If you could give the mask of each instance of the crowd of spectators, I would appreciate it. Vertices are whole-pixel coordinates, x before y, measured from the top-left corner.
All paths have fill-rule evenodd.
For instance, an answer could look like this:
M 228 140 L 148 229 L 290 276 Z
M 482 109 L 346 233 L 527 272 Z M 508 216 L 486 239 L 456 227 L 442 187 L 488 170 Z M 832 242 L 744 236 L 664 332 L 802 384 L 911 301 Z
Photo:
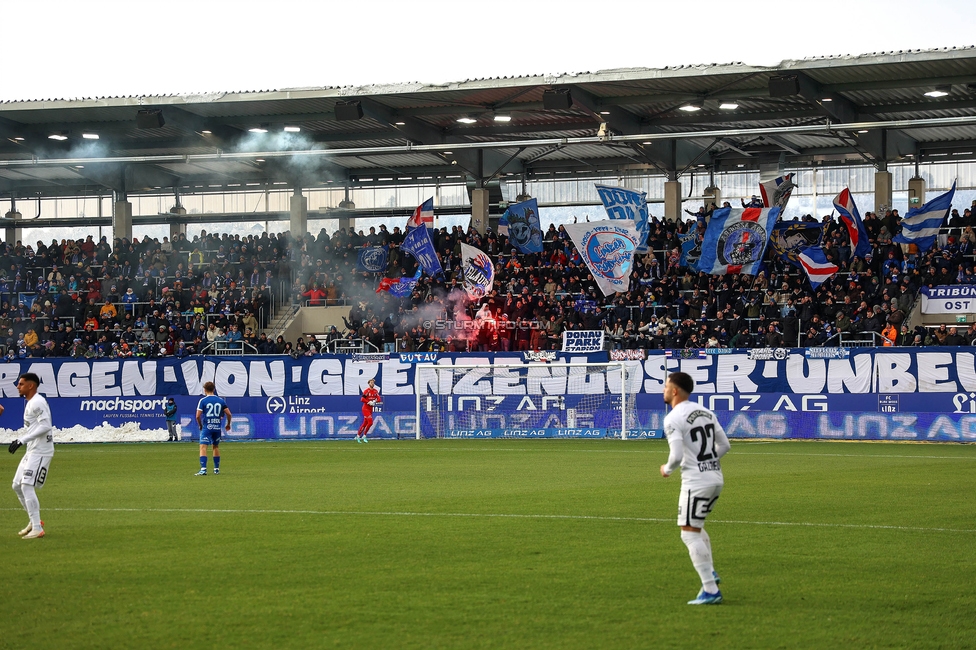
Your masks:
M 199 236 L 107 242 L 105 238 L 0 247 L 0 331 L 8 359 L 45 356 L 108 357 L 188 355 L 233 345 L 258 354 L 314 355 L 329 350 L 332 342 L 358 338 L 383 351 L 513 351 L 559 349 L 564 330 L 604 330 L 613 347 L 629 349 L 838 345 L 840 336 L 859 336 L 877 345 L 967 345 L 976 339 L 976 327 L 908 328 L 907 317 L 922 285 L 976 284 L 976 206 L 961 213 L 953 209 L 937 245 L 921 255 L 915 246 L 892 243 L 901 223 L 897 210 L 863 216 L 872 251 L 862 259 L 852 254 L 847 230 L 831 216 L 822 217 L 824 253 L 841 270 L 814 291 L 801 270 L 774 255 L 767 255 L 765 267 L 757 276 L 705 274 L 682 265 L 680 238 L 696 221 L 671 222 L 652 217 L 647 253 L 636 256 L 629 292 L 603 297 L 563 226 L 548 226 L 541 253 L 525 255 L 510 247 L 506 237 L 490 230 L 484 235 L 457 227 L 430 230 L 445 276 L 436 280 L 424 274 L 411 294 L 400 298 L 376 289 L 381 278 L 413 277 L 417 260 L 399 249 L 406 234 L 398 227 L 370 228 L 368 233 L 342 229 L 330 236 L 324 229 L 294 241 L 288 233 L 242 237 L 202 232 Z M 350 305 L 345 328 L 291 342 L 264 334 L 276 295 L 304 305 Z M 467 299 L 460 268 L 462 242 L 483 249 L 496 262 L 494 289 L 479 302 Z M 384 275 L 356 270 L 361 247 L 387 246 L 389 267 Z M 700 239 L 707 228 L 708 212 L 696 212 Z
M 954 209 L 936 246 L 920 254 L 916 246 L 893 243 L 901 218 L 897 210 L 864 214 L 872 251 L 862 259 L 852 254 L 847 228 L 829 215 L 821 219 L 826 258 L 841 270 L 814 291 L 802 270 L 774 255 L 767 255 L 765 269 L 756 276 L 700 274 L 681 264 L 679 236 L 686 233 L 693 221 L 675 223 L 653 218 L 648 241 L 650 252 L 636 258 L 629 292 L 604 298 L 563 227 L 550 226 L 545 234 L 543 253 L 524 255 L 509 247 L 506 238 L 490 231 L 485 235 L 459 227 L 430 231 L 446 277 L 440 282 L 424 275 L 412 295 L 402 298 L 376 292 L 377 275 L 355 272 L 359 247 L 377 245 L 389 246 L 388 278 L 413 276 L 417 262 L 398 249 L 405 234 L 399 229 L 371 228 L 369 234 L 341 231 L 330 237 L 325 231 L 305 237 L 293 295 L 313 305 L 347 297 L 353 303 L 346 331 L 336 334 L 368 340 L 376 349 L 390 351 L 502 351 L 559 349 L 564 329 L 603 329 L 615 347 L 638 349 L 674 348 L 816 346 L 840 344 L 840 334 L 876 345 L 967 345 L 976 338 L 976 327 L 909 328 L 906 321 L 922 285 L 975 284 L 976 218 L 972 208 L 960 214 Z M 460 267 L 461 242 L 484 249 L 496 263 L 495 289 L 481 301 L 469 302 L 464 297 Z M 707 211 L 699 210 L 699 238 L 707 227 Z M 322 346 L 299 342 L 312 355 Z M 808 214 L 802 221 L 817 222 Z
M 199 236 L 156 239 L 115 240 L 111 246 L 103 236 L 97 243 L 91 235 L 79 240 L 38 241 L 35 246 L 7 242 L 0 249 L 0 331 L 7 359 L 54 356 L 109 357 L 188 355 L 200 351 L 210 344 L 219 345 L 242 341 L 268 351 L 272 347 L 258 332 L 267 324 L 274 295 L 288 286 L 292 242 L 288 234 L 239 237 L 202 232 Z

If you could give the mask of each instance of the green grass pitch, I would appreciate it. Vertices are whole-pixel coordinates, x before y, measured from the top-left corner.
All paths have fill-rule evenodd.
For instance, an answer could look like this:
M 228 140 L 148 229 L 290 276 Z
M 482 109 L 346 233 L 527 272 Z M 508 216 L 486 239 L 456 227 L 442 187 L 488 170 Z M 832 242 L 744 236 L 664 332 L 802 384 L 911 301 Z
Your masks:
M 223 475 L 197 478 L 196 444 L 60 445 L 40 499 L 48 536 L 27 542 L 15 535 L 27 520 L 11 490 L 0 503 L 0 551 L 2 555 L 0 647 L 141 648 L 500 648 L 709 648 L 972 647 L 976 630 L 973 551 L 976 540 L 976 446 L 803 442 L 737 443 L 723 462 L 727 485 L 708 524 L 726 603 L 712 607 L 688 607 L 700 586 L 674 522 L 680 478 L 661 479 L 657 470 L 668 454 L 664 441 L 374 441 L 367 445 L 335 442 L 224 444 Z M 3 463 L 11 478 L 21 453 Z

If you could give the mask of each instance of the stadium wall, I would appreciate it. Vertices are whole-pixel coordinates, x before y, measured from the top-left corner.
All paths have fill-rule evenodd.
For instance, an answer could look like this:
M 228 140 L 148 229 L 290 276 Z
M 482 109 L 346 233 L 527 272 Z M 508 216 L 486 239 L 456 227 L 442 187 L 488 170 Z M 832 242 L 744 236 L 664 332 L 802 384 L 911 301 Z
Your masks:
M 235 415 L 229 439 L 350 439 L 361 421 L 359 391 L 374 377 L 384 397 L 384 411 L 376 414 L 373 435 L 380 437 L 413 437 L 415 430 L 415 364 L 434 363 L 442 366 L 484 364 L 513 369 L 467 383 L 464 395 L 504 395 L 512 421 L 482 429 L 474 426 L 454 432 L 459 436 L 492 437 L 496 435 L 539 437 L 547 434 L 519 425 L 518 411 L 543 409 L 542 401 L 530 399 L 541 384 L 554 391 L 604 392 L 604 385 L 560 383 L 561 370 L 536 365 L 530 379 L 516 371 L 539 353 L 501 354 L 409 354 L 298 357 L 201 357 L 119 361 L 59 359 L 0 363 L 0 403 L 6 408 L 0 424 L 5 438 L 12 438 L 24 408 L 13 384 L 20 372 L 36 372 L 42 379 L 41 392 L 50 400 L 55 419 L 60 441 L 166 439 L 162 402 L 167 395 L 176 397 L 182 430 L 195 433 L 194 414 L 204 381 L 213 381 Z M 694 399 L 715 410 L 731 437 L 853 439 L 976 442 L 976 355 L 965 348 L 784 349 L 648 351 L 645 358 L 628 360 L 628 389 L 636 393 L 636 408 L 628 427 L 642 437 L 660 437 L 664 411 L 660 395 L 666 373 L 679 370 L 690 373 L 697 383 Z M 556 353 L 555 363 L 607 362 L 608 352 L 584 354 Z M 611 375 L 609 392 L 620 392 Z M 644 356 L 643 351 L 625 351 L 631 356 Z M 575 435 L 600 435 L 586 430 Z M 439 390 L 434 382 L 424 390 Z

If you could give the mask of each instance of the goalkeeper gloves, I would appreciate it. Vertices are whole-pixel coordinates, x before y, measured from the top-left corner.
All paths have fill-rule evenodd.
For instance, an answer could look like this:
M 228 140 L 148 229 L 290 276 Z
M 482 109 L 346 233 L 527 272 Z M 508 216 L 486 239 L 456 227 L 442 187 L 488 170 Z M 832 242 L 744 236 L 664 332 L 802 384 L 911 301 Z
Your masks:
M 15 440 L 11 442 L 8 448 L 8 452 L 13 455 L 21 445 L 22 447 L 23 443 L 19 440 Z

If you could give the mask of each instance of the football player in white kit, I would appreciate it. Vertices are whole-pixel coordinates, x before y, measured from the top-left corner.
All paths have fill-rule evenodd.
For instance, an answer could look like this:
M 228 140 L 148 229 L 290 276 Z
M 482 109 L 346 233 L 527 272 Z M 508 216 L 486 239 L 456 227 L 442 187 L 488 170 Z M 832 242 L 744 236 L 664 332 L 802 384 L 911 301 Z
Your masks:
M 719 459 L 729 451 L 730 444 L 725 432 L 712 411 L 688 399 L 694 388 L 694 382 L 689 374 L 678 372 L 669 375 L 664 388 L 664 401 L 672 408 L 663 421 L 670 450 L 668 461 L 660 467 L 661 476 L 668 477 L 676 468 L 681 467 L 681 487 L 678 510 L 678 525 L 681 529 L 681 538 L 687 547 L 694 567 L 701 578 L 702 588 L 697 597 L 687 604 L 706 605 L 722 603 L 722 595 L 717 586 L 720 581 L 718 574 L 714 571 L 710 540 L 704 528 L 705 518 L 713 508 L 723 488 L 724 480 Z
M 26 452 L 17 469 L 12 487 L 29 516 L 30 522 L 19 534 L 25 539 L 34 539 L 44 537 L 45 533 L 40 516 L 40 511 L 36 491 L 44 485 L 54 451 L 52 418 L 50 408 L 44 396 L 36 394 L 41 380 L 35 373 L 23 373 L 18 380 L 17 387 L 19 394 L 27 400 L 24 411 L 24 431 L 19 439 L 14 440 L 7 449 L 12 455 L 22 445 L 26 444 Z

